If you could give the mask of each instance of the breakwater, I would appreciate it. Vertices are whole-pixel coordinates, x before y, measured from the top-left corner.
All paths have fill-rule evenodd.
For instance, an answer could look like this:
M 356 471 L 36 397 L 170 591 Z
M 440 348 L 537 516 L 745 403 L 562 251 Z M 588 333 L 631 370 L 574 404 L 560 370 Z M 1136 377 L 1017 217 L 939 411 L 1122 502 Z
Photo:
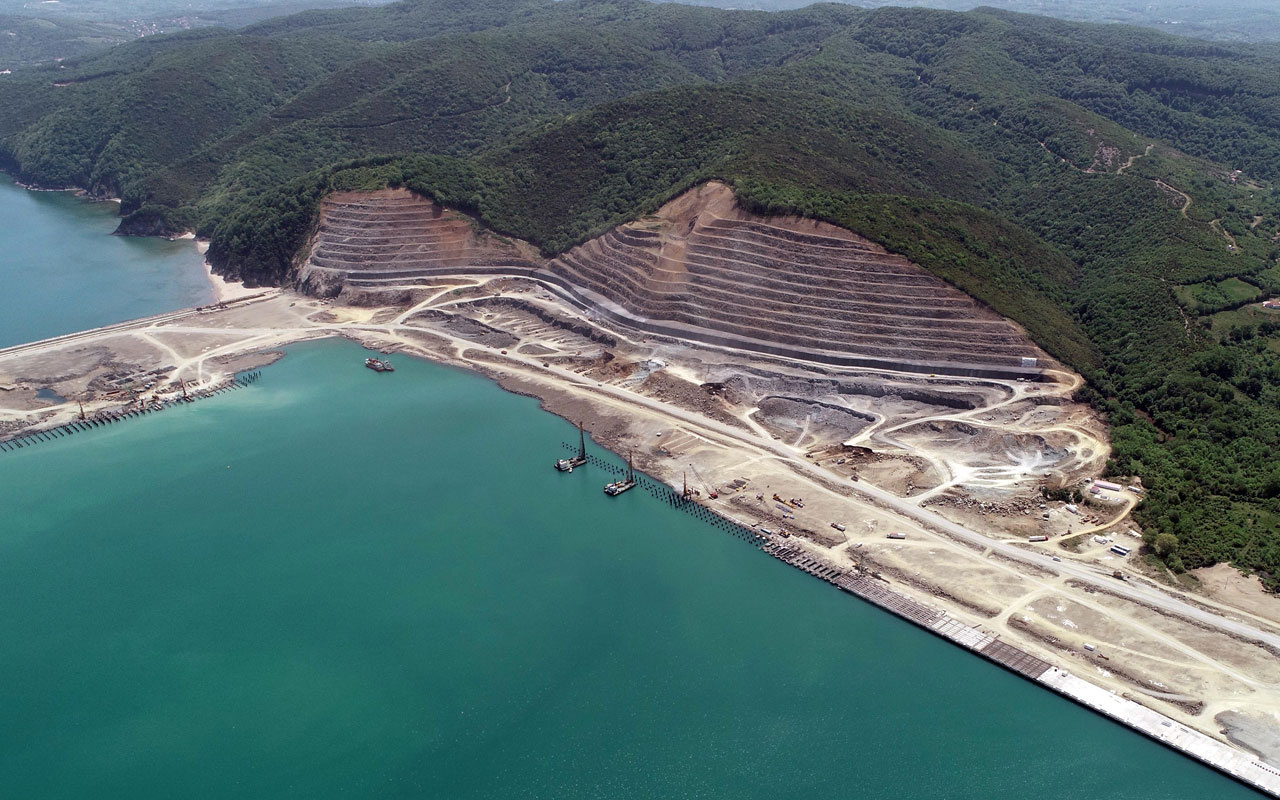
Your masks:
M 1185 726 L 1167 716 L 1054 665 L 993 634 L 890 588 L 889 582 L 878 575 L 833 564 L 790 538 L 773 533 L 765 534 L 730 520 L 696 501 L 687 499 L 664 483 L 637 472 L 636 483 L 658 499 L 748 543 L 779 560 L 978 655 L 988 661 L 1052 691 L 1207 766 L 1251 788 L 1280 798 L 1280 771 L 1241 750 Z M 616 476 L 625 472 L 624 468 L 588 453 L 588 463 Z M 565 448 L 577 449 L 566 441 Z
M 255 370 L 237 376 L 223 383 L 187 393 L 182 396 L 144 402 L 133 402 L 119 409 L 99 410 L 68 423 L 52 427 L 29 431 L 7 438 L 0 438 L 0 452 L 16 451 L 97 428 L 113 425 L 117 423 L 151 414 L 253 385 L 261 378 L 261 370 Z

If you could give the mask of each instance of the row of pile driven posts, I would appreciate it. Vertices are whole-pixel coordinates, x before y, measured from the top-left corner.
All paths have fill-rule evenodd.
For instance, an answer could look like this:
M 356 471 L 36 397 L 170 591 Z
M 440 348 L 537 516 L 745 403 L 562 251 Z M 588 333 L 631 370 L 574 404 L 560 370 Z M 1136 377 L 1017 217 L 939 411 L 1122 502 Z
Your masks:
M 107 426 L 132 418 L 164 410 L 169 408 L 249 386 L 258 381 L 262 371 L 253 371 L 239 376 L 224 384 L 165 401 L 153 401 L 138 408 L 122 411 L 100 411 L 67 424 L 0 441 L 0 452 L 16 451 L 88 430 Z
M 639 487 L 643 488 L 658 500 L 686 513 L 758 548 L 765 548 L 771 542 L 770 538 L 763 534 L 719 515 L 700 504 L 691 500 L 664 484 L 653 480 L 642 473 L 636 473 L 635 478 Z M 588 463 L 612 474 L 621 475 L 625 473 L 625 469 L 610 463 L 592 454 L 586 454 Z M 578 451 L 578 446 L 565 441 L 562 446 L 571 451 Z M 769 552 L 782 560 L 787 561 L 780 555 Z

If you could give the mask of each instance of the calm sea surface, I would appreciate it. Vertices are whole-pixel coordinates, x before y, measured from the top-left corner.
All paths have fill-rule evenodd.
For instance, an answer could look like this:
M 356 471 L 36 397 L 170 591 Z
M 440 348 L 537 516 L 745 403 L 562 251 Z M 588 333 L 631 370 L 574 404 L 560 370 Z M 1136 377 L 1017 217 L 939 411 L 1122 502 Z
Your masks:
M 636 490 L 613 500 L 600 492 L 606 476 L 590 467 L 565 475 L 550 469 L 572 427 L 480 377 L 399 357 L 393 375 L 367 371 L 359 347 L 334 341 L 296 346 L 252 388 L 0 457 L 0 795 L 16 798 L 739 798 L 1228 800 L 1258 796 L 1190 761 L 794 570 Z
M 91 202 L 63 192 L 29 192 L 13 184 L 10 177 L 0 174 L 0 297 L 0 348 L 148 315 L 211 302 L 215 297 L 204 272 L 203 259 L 192 242 L 110 236 L 119 221 L 116 204 Z

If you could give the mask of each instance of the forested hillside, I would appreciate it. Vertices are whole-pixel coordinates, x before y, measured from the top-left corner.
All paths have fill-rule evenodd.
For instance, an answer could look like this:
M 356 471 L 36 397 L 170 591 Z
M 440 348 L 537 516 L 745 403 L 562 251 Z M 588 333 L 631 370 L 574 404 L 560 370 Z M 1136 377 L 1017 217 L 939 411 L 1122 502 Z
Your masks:
M 984 7 L 1016 12 L 1037 14 L 1075 21 L 1139 25 L 1179 35 L 1228 41 L 1261 42 L 1280 42 L 1280 7 L 1272 0 L 1150 0 L 1128 3 L 1117 0 L 855 0 L 837 0 L 865 7 L 892 6 L 916 7 L 963 11 Z M 721 8 L 777 11 L 800 8 L 808 4 L 803 0 L 686 0 L 689 4 Z
M 323 193 L 334 189 L 401 184 L 470 212 L 492 228 L 557 253 L 712 177 L 731 182 L 743 202 L 758 210 L 805 214 L 849 227 L 905 255 L 1026 326 L 1040 345 L 1087 375 L 1085 397 L 1111 416 L 1117 474 L 1141 474 L 1150 492 L 1137 514 L 1150 535 L 1173 532 L 1180 544 L 1161 553 L 1175 571 L 1228 559 L 1280 583 L 1280 324 L 1255 302 L 1280 290 L 1280 86 L 1280 57 L 1267 48 L 1217 45 L 1134 29 L 1083 25 L 993 11 L 964 13 L 822 5 L 785 13 L 734 12 L 618 0 L 416 0 L 382 8 L 306 13 L 246 29 L 146 39 L 54 68 L 16 73 L 0 84 L 0 160 L 24 180 L 123 197 L 125 231 L 155 233 L 192 229 L 210 238 L 217 270 L 259 283 L 288 282 Z
M 0 70 L 53 62 L 89 55 L 143 36 L 213 26 L 239 27 L 312 8 L 378 4 L 387 0 L 228 0 L 202 0 L 198 9 L 183 0 L 65 0 L 33 3 L 26 0 L 0 0 Z
M 10 69 L 62 58 L 82 56 L 132 39 L 135 35 L 123 25 L 112 23 L 98 23 L 75 20 L 56 20 L 0 14 L 0 69 Z

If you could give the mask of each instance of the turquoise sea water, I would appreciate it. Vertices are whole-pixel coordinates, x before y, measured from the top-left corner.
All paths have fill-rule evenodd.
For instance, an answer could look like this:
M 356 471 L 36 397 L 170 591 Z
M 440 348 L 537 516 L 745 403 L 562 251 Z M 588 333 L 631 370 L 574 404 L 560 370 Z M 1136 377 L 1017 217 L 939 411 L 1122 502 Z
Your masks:
M 203 269 L 203 259 L 192 242 L 110 236 L 119 221 L 116 204 L 91 202 L 63 192 L 31 192 L 13 184 L 7 176 L 0 174 L 0 310 L 0 348 L 143 316 L 211 302 L 215 298 Z
M 0 457 L 0 796 L 19 798 L 841 798 L 1226 799 L 1258 796 L 1227 779 L 799 572 L 637 491 L 612 499 L 600 492 L 607 476 L 590 467 L 565 475 L 550 469 L 572 427 L 477 376 L 401 357 L 386 376 L 363 368 L 364 351 L 344 341 L 298 345 L 249 389 Z

